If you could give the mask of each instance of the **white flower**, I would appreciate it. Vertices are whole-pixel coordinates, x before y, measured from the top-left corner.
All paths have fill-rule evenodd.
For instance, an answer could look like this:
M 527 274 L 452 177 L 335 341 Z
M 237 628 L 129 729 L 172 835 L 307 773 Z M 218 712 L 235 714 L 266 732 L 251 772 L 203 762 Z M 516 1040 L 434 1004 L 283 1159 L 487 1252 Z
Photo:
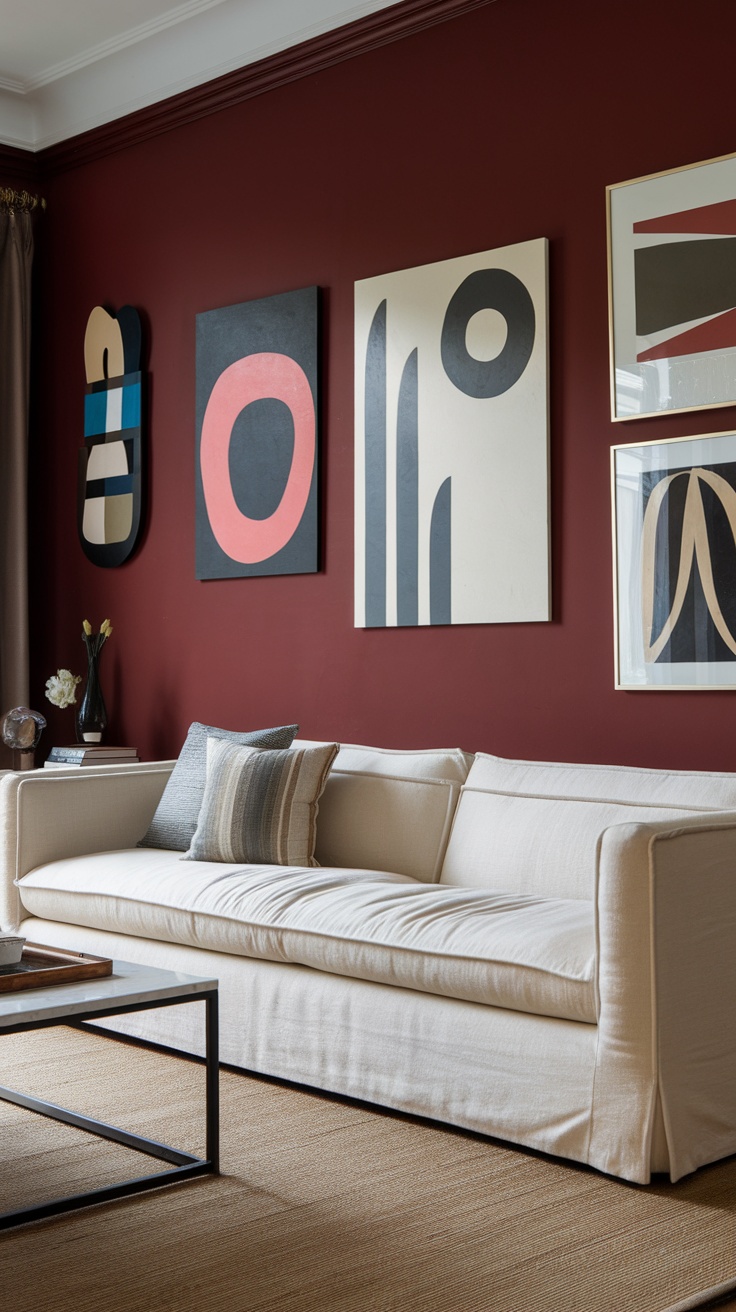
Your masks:
M 64 708 L 76 702 L 76 687 L 81 681 L 81 676 L 75 676 L 67 669 L 58 669 L 56 675 L 52 675 L 46 682 L 46 697 L 54 705 L 60 708 Z

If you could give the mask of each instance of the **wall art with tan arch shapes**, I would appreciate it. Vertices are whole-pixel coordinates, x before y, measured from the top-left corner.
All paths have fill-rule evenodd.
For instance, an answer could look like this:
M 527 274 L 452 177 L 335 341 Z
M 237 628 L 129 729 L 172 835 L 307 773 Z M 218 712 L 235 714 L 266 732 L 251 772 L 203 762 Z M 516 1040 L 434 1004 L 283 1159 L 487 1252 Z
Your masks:
M 614 524 L 616 544 L 616 681 L 618 688 L 736 688 L 736 433 L 705 436 L 613 447 Z

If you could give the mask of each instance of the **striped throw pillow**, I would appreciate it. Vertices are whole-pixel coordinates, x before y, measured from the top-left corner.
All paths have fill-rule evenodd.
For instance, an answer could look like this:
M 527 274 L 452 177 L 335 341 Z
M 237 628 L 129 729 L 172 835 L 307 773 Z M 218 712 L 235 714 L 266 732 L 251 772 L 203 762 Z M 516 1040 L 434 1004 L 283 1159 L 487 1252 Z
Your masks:
M 314 856 L 318 802 L 339 746 L 333 743 L 314 748 L 274 750 L 237 746 L 226 741 L 210 738 L 207 744 L 207 773 L 203 800 L 198 822 L 186 859 L 239 863 L 317 866 Z
M 206 778 L 207 742 L 210 736 L 247 746 L 280 749 L 289 748 L 298 728 L 296 724 L 246 732 L 219 729 L 195 721 L 190 727 L 176 764 L 166 786 L 150 826 L 137 846 L 174 850 L 186 852 L 192 840 L 203 800 Z

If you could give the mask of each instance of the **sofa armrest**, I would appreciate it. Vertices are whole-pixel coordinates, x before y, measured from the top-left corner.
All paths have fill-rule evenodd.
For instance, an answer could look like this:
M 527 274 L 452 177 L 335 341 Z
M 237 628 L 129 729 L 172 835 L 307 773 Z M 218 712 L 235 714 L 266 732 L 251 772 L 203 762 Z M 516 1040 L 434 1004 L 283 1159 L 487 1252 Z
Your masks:
M 145 833 L 175 763 L 166 761 L 66 770 L 15 772 L 0 778 L 0 925 L 4 930 L 17 928 L 21 908 L 14 881 L 38 866 L 54 860 L 94 852 L 135 846 Z
M 675 822 L 613 826 L 602 835 L 599 852 L 597 901 L 599 1037 L 591 1137 L 591 1158 L 599 1167 L 608 1152 L 611 1170 L 623 1152 L 639 1162 L 639 1172 L 622 1171 L 628 1178 L 647 1183 L 653 1126 L 660 1104 L 672 1180 L 736 1150 L 736 975 L 733 964 L 736 941 L 736 812 L 714 812 Z

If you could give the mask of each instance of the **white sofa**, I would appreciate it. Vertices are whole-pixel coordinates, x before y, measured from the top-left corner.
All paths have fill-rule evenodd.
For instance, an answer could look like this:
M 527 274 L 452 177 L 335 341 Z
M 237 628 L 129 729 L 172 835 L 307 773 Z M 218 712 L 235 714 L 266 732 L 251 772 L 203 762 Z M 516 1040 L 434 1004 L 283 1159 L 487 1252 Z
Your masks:
M 630 1181 L 648 1183 L 651 1172 L 668 1172 L 673 1180 L 736 1150 L 736 776 L 511 761 L 452 750 L 404 752 L 343 745 L 327 782 L 316 827 L 319 869 L 230 865 L 181 860 L 181 853 L 138 847 L 172 768 L 172 762 L 74 771 L 39 771 L 0 778 L 2 833 L 0 907 L 3 929 L 19 927 L 30 940 L 220 978 L 224 1062 L 422 1115 L 582 1162 Z M 186 1006 L 119 1019 L 119 1029 L 187 1051 L 203 1050 L 198 1010 Z

